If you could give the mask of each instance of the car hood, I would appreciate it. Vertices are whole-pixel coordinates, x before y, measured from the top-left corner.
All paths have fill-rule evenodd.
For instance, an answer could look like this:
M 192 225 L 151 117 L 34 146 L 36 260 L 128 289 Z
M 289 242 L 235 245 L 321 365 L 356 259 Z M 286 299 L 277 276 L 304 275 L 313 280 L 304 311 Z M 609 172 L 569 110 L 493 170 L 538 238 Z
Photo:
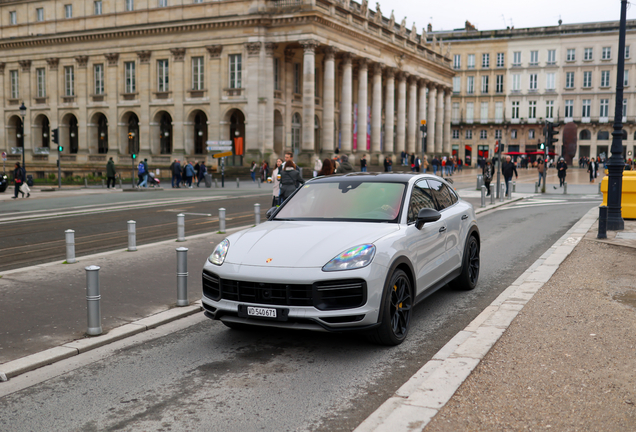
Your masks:
M 355 222 L 277 221 L 269 221 L 250 229 L 229 236 L 230 247 L 225 261 L 234 264 L 254 266 L 281 267 L 321 267 L 338 255 L 348 249 L 363 244 L 372 243 L 383 237 L 400 229 L 398 224 Z

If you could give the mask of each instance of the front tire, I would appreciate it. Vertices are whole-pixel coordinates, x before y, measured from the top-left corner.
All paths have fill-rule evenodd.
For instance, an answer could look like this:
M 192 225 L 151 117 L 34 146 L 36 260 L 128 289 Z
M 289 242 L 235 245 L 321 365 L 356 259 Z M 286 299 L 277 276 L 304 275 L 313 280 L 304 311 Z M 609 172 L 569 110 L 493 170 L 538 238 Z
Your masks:
M 378 344 L 393 346 L 401 344 L 407 337 L 410 325 L 411 310 L 414 302 L 412 285 L 410 279 L 404 271 L 397 269 L 392 275 L 387 286 L 384 291 L 384 298 L 382 314 L 382 319 L 379 327 L 375 329 L 373 333 L 369 334 L 369 340 Z
M 478 282 L 480 266 L 480 247 L 479 243 L 474 235 L 471 235 L 466 245 L 463 258 L 462 271 L 460 275 L 450 283 L 452 288 L 460 290 L 471 290 L 475 288 Z

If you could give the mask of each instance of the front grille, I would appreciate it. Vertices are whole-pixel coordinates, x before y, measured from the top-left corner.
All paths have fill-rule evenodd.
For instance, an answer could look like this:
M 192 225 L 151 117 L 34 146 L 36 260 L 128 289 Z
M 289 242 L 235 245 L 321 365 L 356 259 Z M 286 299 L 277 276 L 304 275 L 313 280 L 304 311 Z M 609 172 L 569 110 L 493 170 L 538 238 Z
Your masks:
M 350 280 L 323 281 L 312 284 L 293 284 L 265 283 L 224 279 L 204 269 L 203 274 L 203 292 L 205 296 L 213 300 L 218 300 L 222 299 L 240 302 L 272 305 L 279 306 L 313 306 L 321 310 L 345 309 L 359 307 L 366 303 L 367 291 L 366 282 L 360 279 Z

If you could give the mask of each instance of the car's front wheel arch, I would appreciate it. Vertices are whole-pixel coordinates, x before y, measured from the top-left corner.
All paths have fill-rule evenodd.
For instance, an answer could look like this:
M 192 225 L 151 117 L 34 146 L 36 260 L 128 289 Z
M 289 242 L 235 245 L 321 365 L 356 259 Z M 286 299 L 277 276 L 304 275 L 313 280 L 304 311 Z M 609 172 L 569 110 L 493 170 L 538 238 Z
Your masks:
M 415 279 L 414 274 L 413 266 L 410 260 L 405 256 L 401 256 L 396 258 L 388 269 L 385 281 L 383 285 L 383 293 L 378 316 L 378 323 L 382 322 L 386 299 L 384 294 L 384 290 L 388 287 L 390 280 L 392 276 L 396 270 L 401 270 L 405 272 L 410 281 L 412 287 L 413 287 L 414 296 L 417 291 Z

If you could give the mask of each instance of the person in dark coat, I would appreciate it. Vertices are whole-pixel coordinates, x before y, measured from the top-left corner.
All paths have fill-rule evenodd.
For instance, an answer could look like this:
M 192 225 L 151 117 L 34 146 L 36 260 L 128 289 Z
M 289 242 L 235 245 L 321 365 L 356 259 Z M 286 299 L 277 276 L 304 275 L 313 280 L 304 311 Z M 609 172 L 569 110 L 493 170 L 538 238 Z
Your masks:
M 567 168 L 567 164 L 562 156 L 557 163 L 556 167 L 560 183 L 560 187 L 564 187 L 563 186 L 565 182 Z
M 518 178 L 518 175 L 515 164 L 511 160 L 511 156 L 507 155 L 505 160 L 502 164 L 501 170 L 505 180 L 506 188 L 506 197 L 509 192 L 509 185 L 512 178 L 513 172 L 516 178 Z
M 384 171 L 387 172 L 391 172 L 392 170 L 392 161 L 389 156 L 387 156 L 384 161 Z
M 205 161 L 202 161 L 199 166 L 198 175 L 197 187 L 199 187 L 200 182 L 205 179 L 205 174 L 207 173 L 207 169 L 205 165 Z
M 25 194 L 20 189 L 23 184 L 24 184 L 25 180 L 25 174 L 19 163 L 16 163 L 13 173 L 14 183 L 15 187 L 14 188 L 14 195 L 13 199 L 17 199 L 19 193 L 21 193 L 23 199 Z
M 353 172 L 353 167 L 349 161 L 348 160 L 348 156 L 346 155 L 342 155 L 341 157 L 341 161 L 336 171 L 337 174 L 347 174 Z
M 482 169 L 484 184 L 486 186 L 487 194 L 485 195 L 489 196 L 491 194 L 490 189 L 490 185 L 493 179 L 495 171 L 494 167 L 491 161 L 492 160 L 487 160 Z
M 281 173 L 280 186 L 280 203 L 284 202 L 300 185 L 305 183 L 304 179 L 301 176 L 294 162 L 290 160 L 290 161 L 285 162 L 284 168 Z
M 172 187 L 174 188 L 176 183 L 176 188 L 180 188 L 181 178 L 181 174 L 182 170 L 181 165 L 179 160 L 175 160 L 172 173 L 173 175 Z
M 112 182 L 112 187 L 115 188 L 115 178 L 116 174 L 115 165 L 112 157 L 110 157 L 108 162 L 107 163 L 107 168 L 106 172 L 107 176 L 107 188 L 110 188 L 111 180 Z

